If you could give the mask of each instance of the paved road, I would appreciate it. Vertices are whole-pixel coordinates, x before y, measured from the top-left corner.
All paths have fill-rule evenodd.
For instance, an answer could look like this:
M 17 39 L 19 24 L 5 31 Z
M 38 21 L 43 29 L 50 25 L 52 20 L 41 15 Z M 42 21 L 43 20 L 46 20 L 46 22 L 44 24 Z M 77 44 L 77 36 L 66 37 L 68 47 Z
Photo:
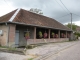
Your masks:
M 64 50 L 59 52 L 59 53 L 56 54 L 52 56 L 45 60 L 80 60 L 80 41 L 76 43 L 77 44 Z
M 22 55 L 14 54 L 10 53 L 0 52 L 0 60 L 22 60 L 26 58 L 26 56 Z
M 28 52 L 35 53 L 33 52 L 39 53 L 39 56 L 40 54 L 43 58 L 43 54 L 45 56 L 46 55 L 51 52 L 51 53 L 56 51 L 60 49 L 61 51 L 61 47 L 62 48 L 69 45 L 71 46 L 74 45 L 74 46 L 64 50 L 59 53 L 55 54 L 55 55 L 50 57 L 50 58 L 44 60 L 74 60 L 72 59 L 76 60 L 80 60 L 80 47 L 79 49 L 80 45 L 80 43 L 79 45 L 80 41 L 75 41 L 73 42 L 68 42 L 60 43 L 56 43 L 52 44 L 54 43 L 50 44 L 44 45 L 37 48 L 32 49 L 26 52 L 30 53 Z M 0 60 L 28 60 L 26 59 L 33 57 L 29 55 L 30 56 L 26 55 L 27 56 L 15 54 L 10 53 L 0 52 Z M 40 60 L 42 60 L 41 58 Z M 76 45 L 75 46 L 75 44 L 76 44 Z

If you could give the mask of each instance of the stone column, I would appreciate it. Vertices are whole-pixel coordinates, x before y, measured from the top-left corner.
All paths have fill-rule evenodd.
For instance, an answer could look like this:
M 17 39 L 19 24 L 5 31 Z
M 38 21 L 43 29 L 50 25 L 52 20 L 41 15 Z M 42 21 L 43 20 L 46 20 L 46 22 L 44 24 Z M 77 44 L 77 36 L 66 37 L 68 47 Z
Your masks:
M 48 37 L 50 40 L 50 28 L 48 31 Z
M 9 46 L 11 46 L 15 45 L 15 37 L 16 25 L 14 24 L 10 24 L 9 27 Z
M 34 27 L 34 41 L 36 38 L 36 27 Z
M 66 39 L 67 37 L 67 30 L 66 32 Z
M 58 33 L 59 39 L 60 37 L 60 31 L 59 29 Z

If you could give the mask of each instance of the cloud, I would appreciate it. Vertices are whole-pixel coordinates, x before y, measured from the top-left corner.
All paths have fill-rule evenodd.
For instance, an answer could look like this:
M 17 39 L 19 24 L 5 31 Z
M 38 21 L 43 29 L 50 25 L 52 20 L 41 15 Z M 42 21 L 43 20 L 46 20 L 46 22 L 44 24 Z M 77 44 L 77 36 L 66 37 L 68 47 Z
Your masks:
M 15 7 L 15 8 L 25 8 L 25 9 L 29 10 L 30 8 L 38 8 L 38 9 L 41 9 L 43 13 L 43 15 L 50 17 L 57 20 L 58 21 L 62 23 L 66 23 L 71 21 L 71 16 L 70 13 L 72 13 L 72 16 L 73 16 L 73 21 L 79 21 L 80 17 L 79 16 L 80 14 L 79 14 L 80 12 L 79 11 L 80 11 L 80 8 L 79 7 L 80 7 L 80 0 L 74 0 L 72 1 L 72 0 L 61 0 L 61 1 L 60 0 L 6 0 L 7 2 L 13 5 L 13 7 Z M 4 1 L 0 1 L 0 3 Z M 67 7 L 65 8 L 64 5 Z M 62 3 L 61 2 L 62 1 Z M 64 3 L 62 4 L 62 3 Z M 63 4 L 65 4 L 63 5 Z M 67 8 L 67 9 L 66 9 Z M 68 10 L 69 10 L 69 11 Z M 69 12 L 70 11 L 70 12 Z

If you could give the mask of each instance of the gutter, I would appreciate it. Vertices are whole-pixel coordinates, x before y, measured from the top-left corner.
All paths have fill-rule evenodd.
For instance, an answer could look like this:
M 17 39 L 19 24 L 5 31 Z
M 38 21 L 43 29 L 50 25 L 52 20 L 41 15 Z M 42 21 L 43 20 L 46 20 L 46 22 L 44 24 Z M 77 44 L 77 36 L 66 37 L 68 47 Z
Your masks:
M 71 31 L 73 30 L 69 30 L 56 28 L 44 26 L 35 25 L 31 24 L 28 24 L 16 22 L 12 22 L 8 21 L 9 22 L 0 22 L 3 23 L 10 23 L 22 25 L 34 26 L 39 27 L 46 28 L 53 29 L 62 30 Z
M 0 22 L 0 24 L 3 24 L 8 22 Z
M 12 22 L 10 23 L 17 24 L 24 25 L 33 26 L 45 28 L 53 29 L 62 30 L 71 31 L 73 30 L 69 30 L 56 28 L 44 26 L 35 25 L 31 24 L 28 24 L 16 22 Z

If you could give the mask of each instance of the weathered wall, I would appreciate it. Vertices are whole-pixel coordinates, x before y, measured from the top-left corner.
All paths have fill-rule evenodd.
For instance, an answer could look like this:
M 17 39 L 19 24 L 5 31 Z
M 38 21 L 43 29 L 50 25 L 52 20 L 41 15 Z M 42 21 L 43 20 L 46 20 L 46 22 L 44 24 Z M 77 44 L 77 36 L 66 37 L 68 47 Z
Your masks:
M 35 39 L 34 41 L 34 27 L 24 26 L 18 26 L 17 25 L 16 30 L 19 30 L 19 46 L 25 46 L 27 44 L 25 43 L 30 44 L 34 44 L 41 43 L 45 43 L 45 41 L 50 42 L 57 42 L 68 41 L 70 39 L 66 38 L 60 38 L 48 39 Z M 24 31 L 27 31 L 27 28 L 29 32 L 30 30 L 30 39 L 27 40 L 27 42 L 24 36 Z
M 9 46 L 15 46 L 15 35 L 16 25 L 12 24 L 9 24 Z
M 8 26 L 4 25 L 0 25 L 0 30 L 4 31 L 3 32 L 3 34 L 4 35 L 0 36 L 0 42 L 1 46 L 7 46 L 8 36 Z
M 3 46 L 7 46 L 7 45 L 11 46 L 15 46 L 15 34 L 16 30 L 19 30 L 19 46 L 25 46 L 27 41 L 28 44 L 34 44 L 41 43 L 45 43 L 45 41 L 48 42 L 55 42 L 68 41 L 70 39 L 66 38 L 61 38 L 47 39 L 35 39 L 34 41 L 34 27 L 29 27 L 30 26 L 26 27 L 26 29 L 23 25 L 22 27 L 20 26 L 21 27 L 17 26 L 16 28 L 16 25 L 11 24 L 7 25 L 0 25 L 0 30 L 3 30 L 3 36 L 0 36 L 0 44 Z M 29 38 L 26 42 L 24 35 L 24 31 L 28 31 L 27 30 L 27 27 L 28 29 L 30 32 L 30 40 Z M 9 34 L 8 36 L 8 32 L 9 30 Z
M 26 44 L 26 40 L 24 36 L 24 32 L 27 31 L 27 28 L 30 33 L 30 39 L 34 39 L 34 33 L 33 35 L 34 31 L 34 27 L 25 26 L 27 27 L 23 26 L 17 26 L 16 29 L 17 30 L 19 31 L 19 46 L 25 46 Z
M 29 44 L 34 44 L 43 43 L 54 42 L 58 42 L 69 41 L 69 38 L 55 38 L 53 39 L 38 39 L 32 40 L 34 39 L 30 39 L 27 41 L 29 46 Z

